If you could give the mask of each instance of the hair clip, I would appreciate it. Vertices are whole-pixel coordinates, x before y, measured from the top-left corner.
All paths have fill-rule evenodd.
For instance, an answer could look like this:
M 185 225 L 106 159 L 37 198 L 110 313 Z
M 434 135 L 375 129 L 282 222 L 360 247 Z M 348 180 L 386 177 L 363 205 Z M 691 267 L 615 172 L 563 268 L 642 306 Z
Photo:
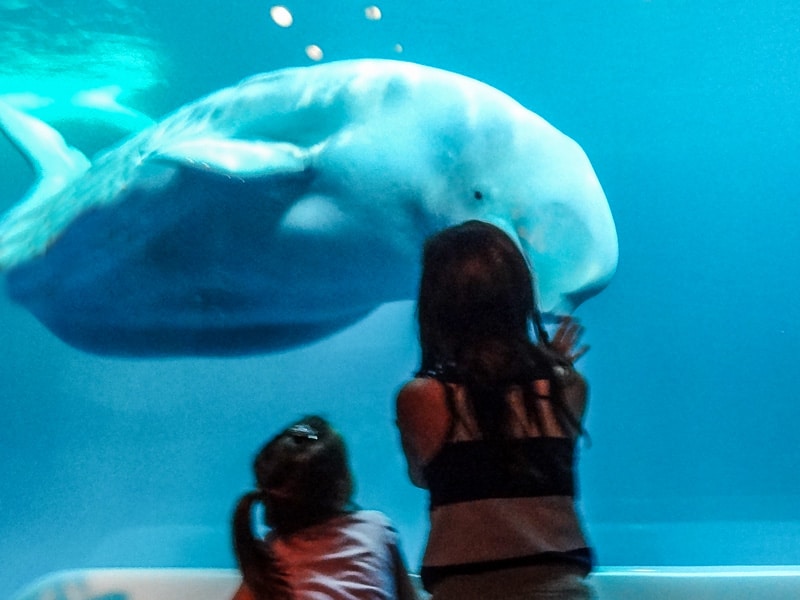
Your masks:
M 288 429 L 287 432 L 293 439 L 303 439 L 318 440 L 319 435 L 316 429 L 309 425 L 301 423 L 293 426 Z

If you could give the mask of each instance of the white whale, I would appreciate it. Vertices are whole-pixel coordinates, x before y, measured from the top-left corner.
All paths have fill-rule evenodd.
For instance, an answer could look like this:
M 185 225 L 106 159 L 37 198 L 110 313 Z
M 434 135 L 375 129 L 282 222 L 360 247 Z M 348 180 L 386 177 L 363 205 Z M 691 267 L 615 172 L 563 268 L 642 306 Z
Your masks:
M 504 93 L 476 80 L 434 68 L 399 61 L 352 60 L 261 74 L 187 105 L 99 157 L 92 164 L 44 123 L 7 105 L 0 105 L 0 127 L 37 170 L 40 182 L 0 220 L 0 269 L 7 272 L 7 291 L 61 339 L 78 348 L 100 354 L 139 356 L 178 355 L 233 355 L 272 351 L 314 341 L 357 321 L 382 303 L 415 297 L 422 241 L 438 229 L 472 218 L 497 223 L 517 239 L 536 269 L 540 307 L 544 313 L 564 314 L 605 287 L 616 269 L 618 251 L 616 231 L 605 195 L 589 161 L 579 145 Z

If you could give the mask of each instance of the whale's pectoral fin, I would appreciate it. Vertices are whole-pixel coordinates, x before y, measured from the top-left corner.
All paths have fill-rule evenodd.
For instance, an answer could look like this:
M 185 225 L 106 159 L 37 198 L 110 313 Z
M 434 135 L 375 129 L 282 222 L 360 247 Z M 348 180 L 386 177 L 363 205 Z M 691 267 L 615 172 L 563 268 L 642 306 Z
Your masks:
M 190 140 L 174 143 L 159 149 L 152 158 L 178 163 L 187 168 L 203 170 L 224 176 L 243 178 L 267 177 L 282 174 L 302 172 L 306 167 L 306 151 L 296 145 L 280 142 L 270 142 L 230 139 L 210 138 L 194 138 Z
M 44 122 L 15 108 L 0 100 L 0 130 L 23 155 L 28 161 L 36 172 L 37 180 L 34 186 L 29 192 L 27 198 L 38 201 L 53 196 L 73 181 L 83 175 L 90 166 L 90 162 L 81 152 L 67 144 L 62 136 L 54 129 Z
M 43 249 L 52 237 L 53 224 L 70 214 L 70 209 L 60 210 L 51 204 L 51 199 L 71 183 L 82 176 L 90 167 L 90 161 L 78 150 L 68 145 L 60 133 L 42 121 L 0 100 L 0 130 L 28 161 L 36 173 L 36 180 L 24 198 L 12 209 L 0 218 L 0 270 L 4 270 L 30 257 L 32 248 Z

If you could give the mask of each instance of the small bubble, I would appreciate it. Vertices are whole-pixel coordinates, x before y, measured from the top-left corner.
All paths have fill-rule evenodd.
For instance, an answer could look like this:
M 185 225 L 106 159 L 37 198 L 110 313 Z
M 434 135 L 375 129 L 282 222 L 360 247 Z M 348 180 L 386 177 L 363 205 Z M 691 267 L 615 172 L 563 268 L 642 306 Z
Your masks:
M 279 26 L 284 28 L 289 27 L 293 24 L 293 17 L 290 11 L 284 6 L 276 5 L 270 8 L 270 15 L 273 21 Z
M 404 49 L 402 45 L 398 43 L 394 45 L 394 48 L 393 48 L 396 53 L 402 53 Z
M 318 61 L 322 59 L 324 55 L 322 49 L 318 46 L 313 44 L 305 47 L 305 52 L 309 59 L 316 61 Z
M 382 18 L 382 14 L 380 9 L 377 6 L 373 5 L 365 8 L 364 12 L 365 16 L 368 20 L 378 21 Z

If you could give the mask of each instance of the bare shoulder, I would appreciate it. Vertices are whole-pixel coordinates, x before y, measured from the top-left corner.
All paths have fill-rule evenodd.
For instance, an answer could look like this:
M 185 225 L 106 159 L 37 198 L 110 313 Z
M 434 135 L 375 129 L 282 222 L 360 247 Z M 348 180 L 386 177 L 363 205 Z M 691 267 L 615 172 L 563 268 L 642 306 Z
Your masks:
M 406 383 L 399 391 L 396 401 L 397 421 L 401 431 L 408 429 L 424 431 L 444 417 L 449 417 L 447 412 L 444 385 L 435 379 L 427 378 L 415 378 Z
M 397 398 L 398 406 L 400 403 L 413 405 L 417 403 L 423 404 L 430 402 L 443 401 L 444 397 L 444 387 L 442 383 L 435 379 L 431 378 L 414 378 L 403 385 L 398 394 Z
M 243 582 L 242 582 L 237 590 L 231 600 L 255 600 L 254 596 L 248 586 Z
M 446 394 L 444 384 L 434 379 L 424 378 L 416 378 L 405 384 L 398 393 L 396 401 L 396 418 L 403 448 L 409 464 L 409 472 L 414 483 L 424 488 L 421 470 L 438 452 L 444 443 L 450 427 L 450 416 L 446 403 Z

